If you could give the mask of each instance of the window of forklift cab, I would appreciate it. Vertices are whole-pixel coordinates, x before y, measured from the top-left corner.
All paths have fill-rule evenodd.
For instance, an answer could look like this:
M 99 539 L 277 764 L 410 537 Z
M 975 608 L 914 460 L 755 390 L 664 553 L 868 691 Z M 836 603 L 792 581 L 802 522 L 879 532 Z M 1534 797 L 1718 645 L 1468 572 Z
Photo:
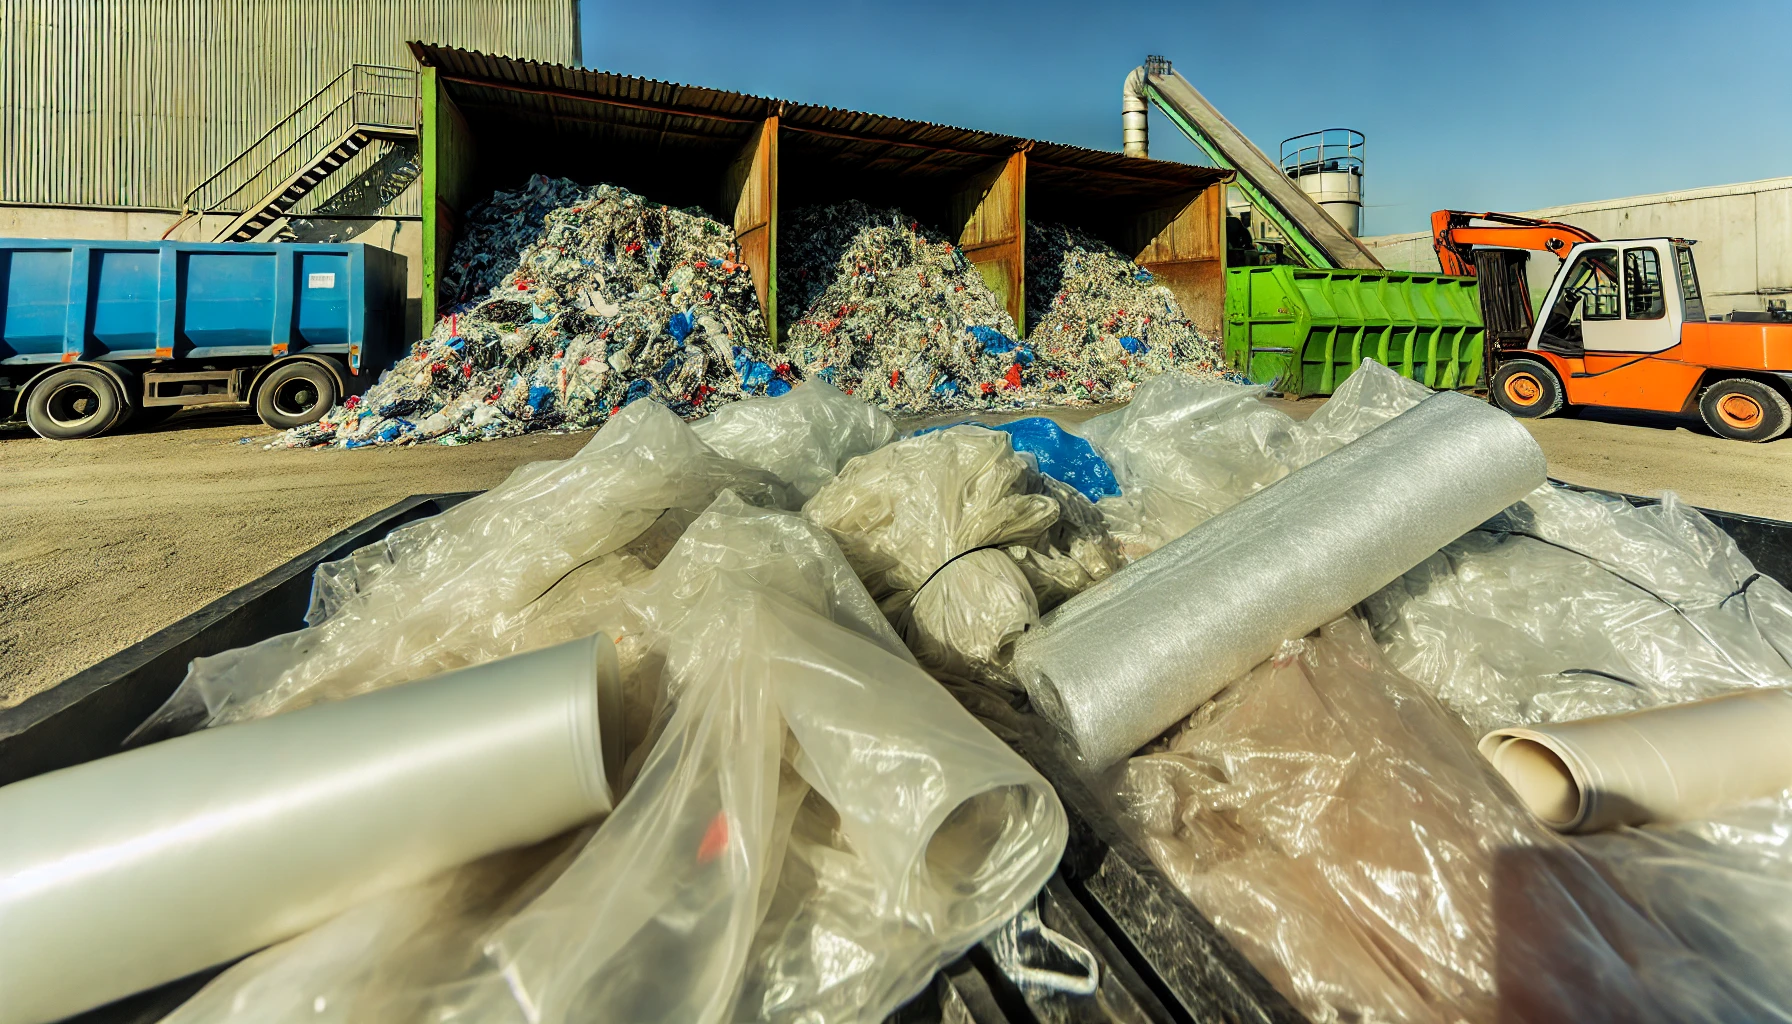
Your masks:
M 1703 304 L 1690 245 L 1676 244 L 1675 250 L 1681 294 L 1683 302 L 1683 319 L 1688 322 L 1701 322 L 1707 319 Z
M 1616 320 L 1620 318 L 1620 296 L 1617 249 L 1592 249 L 1578 256 L 1566 281 L 1558 306 L 1566 305 L 1570 322 Z
M 1659 256 L 1654 247 L 1642 248 L 1631 248 L 1624 250 L 1625 320 L 1652 320 L 1664 317 L 1666 310 L 1665 293 Z

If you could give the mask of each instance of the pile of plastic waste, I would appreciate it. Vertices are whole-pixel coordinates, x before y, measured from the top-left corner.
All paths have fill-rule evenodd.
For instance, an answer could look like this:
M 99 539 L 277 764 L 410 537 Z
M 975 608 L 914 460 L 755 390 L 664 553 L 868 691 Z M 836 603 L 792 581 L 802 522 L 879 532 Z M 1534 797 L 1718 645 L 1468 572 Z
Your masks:
M 469 231 L 455 247 L 447 280 L 460 300 L 411 351 L 362 395 L 352 397 L 314 424 L 288 431 L 277 445 L 354 447 L 427 441 L 451 444 L 545 429 L 599 426 L 626 404 L 648 397 L 689 418 L 747 394 L 781 394 L 797 377 L 767 355 L 767 340 L 748 268 L 737 261 L 730 229 L 699 211 L 673 209 L 609 184 L 590 188 L 537 176 L 520 192 L 498 194 L 472 216 Z
M 876 208 L 856 201 L 796 210 L 784 221 L 779 259 L 780 318 L 787 327 L 784 353 L 808 374 L 885 408 L 902 411 L 1008 408 L 1059 400 L 1069 393 L 1054 368 L 1038 362 L 1030 349 L 1019 341 L 1015 323 L 963 253 L 954 243 L 897 210 Z
M 1026 244 L 1026 296 L 1029 345 L 1054 364 L 1070 371 L 1096 401 L 1124 397 L 1137 385 L 1172 368 L 1188 374 L 1218 374 L 1224 367 L 1220 345 L 1193 325 L 1168 288 L 1155 283 L 1153 275 L 1104 242 L 1076 228 L 1060 224 L 1028 222 Z

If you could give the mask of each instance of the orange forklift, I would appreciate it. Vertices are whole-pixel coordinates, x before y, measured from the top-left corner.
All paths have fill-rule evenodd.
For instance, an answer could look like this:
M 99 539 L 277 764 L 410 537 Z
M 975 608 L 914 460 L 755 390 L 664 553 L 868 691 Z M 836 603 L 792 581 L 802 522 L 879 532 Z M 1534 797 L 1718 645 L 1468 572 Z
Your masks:
M 1712 431 L 1726 438 L 1758 442 L 1774 440 L 1792 426 L 1792 321 L 1782 309 L 1709 320 L 1704 310 L 1690 240 L 1661 238 L 1603 241 L 1574 226 L 1504 214 L 1441 210 L 1432 215 L 1434 242 L 1444 273 L 1479 277 L 1491 399 L 1517 417 L 1541 417 L 1575 405 L 1700 415 Z M 1541 315 L 1534 318 L 1525 274 L 1526 250 L 1551 252 L 1562 261 L 1540 308 Z

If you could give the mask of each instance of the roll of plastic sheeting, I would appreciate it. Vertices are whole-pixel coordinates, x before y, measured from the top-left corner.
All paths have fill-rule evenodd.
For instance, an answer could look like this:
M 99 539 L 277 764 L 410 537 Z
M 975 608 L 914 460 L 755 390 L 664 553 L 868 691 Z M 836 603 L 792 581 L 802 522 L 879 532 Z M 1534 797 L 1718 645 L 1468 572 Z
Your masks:
M 1450 542 L 1544 483 L 1546 462 L 1534 439 L 1508 415 L 1462 394 L 1440 393 L 1245 499 L 1105 581 L 1064 603 L 1016 646 L 1014 670 L 1043 714 L 1063 731 L 1086 763 L 1099 769 L 1121 761 L 1277 649 L 1282 640 L 1300 637 L 1372 594 Z
M 1792 691 L 1768 689 L 1740 692 L 1716 698 L 1558 724 L 1495 730 L 1481 739 L 1479 748 L 1535 814 L 1551 827 L 1564 832 L 1589 832 L 1619 826 L 1700 818 L 1729 805 L 1770 796 L 1792 786 Z
M 206 730 L 0 788 L 0 1024 L 48 1022 L 173 979 L 299 933 L 376 894 L 502 849 L 541 840 L 609 811 L 613 798 L 609 781 L 621 753 L 613 731 L 617 693 L 615 658 L 608 638 L 596 636 L 380 692 L 246 724 Z

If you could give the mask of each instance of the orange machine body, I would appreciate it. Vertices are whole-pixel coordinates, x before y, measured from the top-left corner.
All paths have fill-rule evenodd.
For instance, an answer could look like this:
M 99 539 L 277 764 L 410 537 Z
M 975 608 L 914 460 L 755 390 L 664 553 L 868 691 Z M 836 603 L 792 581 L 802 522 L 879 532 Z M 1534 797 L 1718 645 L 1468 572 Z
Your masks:
M 1578 358 L 1534 349 L 1524 352 L 1527 357 L 1544 359 L 1562 380 L 1567 405 L 1610 407 L 1695 415 L 1700 386 L 1715 376 L 1792 377 L 1792 324 L 1707 322 L 1682 324 L 1679 344 L 1656 354 L 1587 351 Z

